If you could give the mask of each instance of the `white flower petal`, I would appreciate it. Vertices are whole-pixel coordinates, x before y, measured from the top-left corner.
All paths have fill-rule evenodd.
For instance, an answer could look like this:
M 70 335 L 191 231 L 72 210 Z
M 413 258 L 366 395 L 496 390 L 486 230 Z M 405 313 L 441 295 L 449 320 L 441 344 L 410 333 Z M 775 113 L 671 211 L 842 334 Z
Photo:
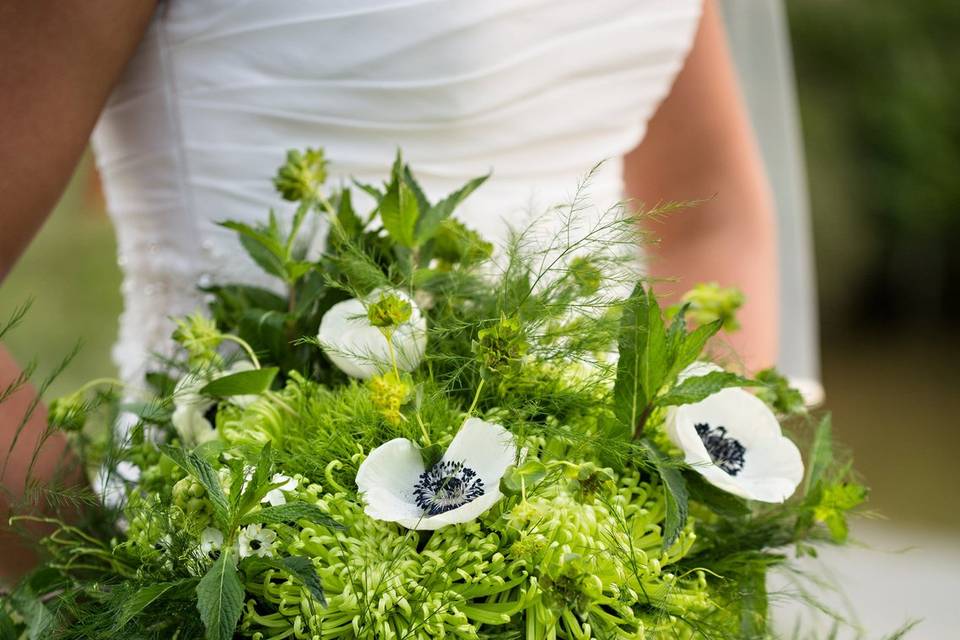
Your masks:
M 680 383 L 691 377 L 698 377 L 706 375 L 712 372 L 725 371 L 722 367 L 713 363 L 705 361 L 696 361 L 684 369 L 678 376 L 677 382 Z
M 356 378 L 367 379 L 389 369 L 391 365 L 389 344 L 382 331 L 369 323 L 365 301 L 358 299 L 351 299 L 333 305 L 322 318 L 318 334 L 318 338 L 324 351 L 334 364 L 346 374 Z M 395 329 L 392 339 L 398 367 L 409 372 L 418 366 L 425 352 L 426 344 L 426 320 L 416 303 L 403 291 L 389 291 L 393 294 L 411 304 L 411 318 Z M 386 291 L 379 288 L 367 296 L 366 300 L 375 301 Z
M 262 500 L 263 503 L 268 503 L 272 506 L 280 506 L 286 504 L 286 499 L 283 493 L 280 489 L 273 489 L 266 494 Z
M 502 496 L 499 490 L 499 480 L 495 491 L 488 491 L 478 498 L 455 509 L 433 516 L 424 516 L 421 511 L 417 516 L 396 520 L 398 524 L 407 528 L 417 530 L 435 530 L 447 526 L 471 521 L 476 519 L 496 504 Z
M 415 493 L 416 485 L 426 470 L 419 449 L 407 439 L 395 439 L 373 450 L 359 469 L 356 482 L 366 502 L 365 513 L 375 519 L 395 522 L 407 528 L 419 530 L 434 530 L 448 525 L 474 520 L 494 505 L 501 497 L 499 483 L 506 469 L 516 461 L 517 449 L 514 437 L 502 426 L 474 418 L 466 420 L 440 462 L 459 463 L 474 472 L 483 485 L 483 493 L 476 498 L 458 507 L 429 517 L 418 503 Z
M 211 553 L 213 551 L 221 549 L 225 538 L 220 530 L 210 527 L 206 527 L 201 534 L 201 540 L 200 549 L 202 553 L 206 555 Z
M 413 494 L 413 488 L 425 468 L 419 448 L 407 439 L 399 438 L 390 441 L 372 450 L 360 466 L 356 479 L 356 483 L 366 502 L 365 512 L 375 519 L 391 521 L 417 516 L 422 512 L 416 504 Z
M 453 462 L 462 462 L 476 473 L 484 483 L 485 491 L 499 490 L 499 482 L 507 468 L 516 461 L 517 449 L 513 435 L 501 425 L 484 421 L 478 418 L 473 417 L 466 420 L 444 454 L 441 460 Z
M 803 476 L 803 463 L 795 443 L 784 437 L 775 415 L 760 399 L 740 388 L 729 388 L 712 395 L 700 402 L 672 409 L 668 415 L 667 432 L 672 441 L 684 451 L 685 461 L 715 486 L 744 498 L 767 502 L 782 502 L 794 492 Z M 712 430 L 723 429 L 725 437 L 736 441 L 744 447 L 743 466 L 736 474 L 728 473 L 712 460 L 704 441 L 697 431 L 697 425 L 705 425 Z

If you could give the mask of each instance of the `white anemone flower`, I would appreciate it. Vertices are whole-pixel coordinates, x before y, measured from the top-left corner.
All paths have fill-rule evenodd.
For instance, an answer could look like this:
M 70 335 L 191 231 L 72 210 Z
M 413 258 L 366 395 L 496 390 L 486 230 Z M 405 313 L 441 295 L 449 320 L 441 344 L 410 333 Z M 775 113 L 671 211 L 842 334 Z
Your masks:
M 283 492 L 290 492 L 296 490 L 299 484 L 297 479 L 278 473 L 272 475 L 271 484 L 281 484 L 281 486 L 271 490 L 263 497 L 262 502 L 268 503 L 272 506 L 278 506 L 286 504 L 286 498 Z
M 242 559 L 250 556 L 267 557 L 273 557 L 273 549 L 277 539 L 277 534 L 273 530 L 262 527 L 260 524 L 251 524 L 241 529 L 238 539 L 239 554 Z
M 319 328 L 318 339 L 325 353 L 338 368 L 349 376 L 362 379 L 368 379 L 385 371 L 392 367 L 388 341 L 381 329 L 372 325 L 367 317 L 367 306 L 378 301 L 384 295 L 393 295 L 411 305 L 411 317 L 398 326 L 393 328 L 391 337 L 398 368 L 410 372 L 418 366 L 425 352 L 427 337 L 426 319 L 416 302 L 405 293 L 398 290 L 376 289 L 363 299 L 351 299 L 335 304 L 324 314 Z
M 98 495 L 105 506 L 111 509 L 118 509 L 125 505 L 128 487 L 137 485 L 141 477 L 141 469 L 133 463 L 128 461 L 118 461 L 112 471 L 105 467 L 101 467 L 91 480 L 92 490 Z
M 205 379 L 193 373 L 187 373 L 182 376 L 175 386 L 173 397 L 174 407 L 172 418 L 172 423 L 184 445 L 189 446 L 196 446 L 215 439 L 216 435 L 215 427 L 206 415 L 216 403 L 211 399 L 204 396 L 198 392 L 208 383 Z
M 800 453 L 795 444 L 783 435 L 775 415 L 762 400 L 740 388 L 726 388 L 699 402 L 672 408 L 667 415 L 666 430 L 671 440 L 683 450 L 686 462 L 710 483 L 727 492 L 747 499 L 773 503 L 783 502 L 792 495 L 802 479 L 804 470 Z M 685 376 L 703 375 L 719 368 L 698 362 L 685 372 Z
M 224 535 L 220 530 L 210 527 L 206 527 L 201 534 L 200 550 L 203 555 L 215 560 L 218 555 L 218 553 L 222 548 L 224 541 Z
M 216 403 L 213 399 L 202 395 L 200 391 L 210 380 L 192 373 L 185 373 L 175 385 L 173 397 L 174 407 L 172 423 L 183 443 L 188 446 L 196 446 L 217 438 L 215 427 L 208 414 Z M 239 360 L 226 369 L 213 375 L 213 379 L 255 369 L 253 364 L 245 360 Z M 257 395 L 230 396 L 229 401 L 244 408 L 257 399 Z
M 365 513 L 374 519 L 392 522 L 413 530 L 434 530 L 445 526 L 474 520 L 489 509 L 501 498 L 500 481 L 509 466 L 515 463 L 517 447 L 513 436 L 502 426 L 475 418 L 468 418 L 438 463 L 427 469 L 417 446 L 409 440 L 400 438 L 389 441 L 371 451 L 358 470 L 356 483 L 366 502 Z

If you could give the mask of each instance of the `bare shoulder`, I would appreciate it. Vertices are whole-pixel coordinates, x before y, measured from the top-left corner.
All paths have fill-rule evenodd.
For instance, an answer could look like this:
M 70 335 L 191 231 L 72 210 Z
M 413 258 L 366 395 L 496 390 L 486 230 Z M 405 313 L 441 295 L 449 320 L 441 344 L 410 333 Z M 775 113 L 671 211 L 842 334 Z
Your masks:
M 0 113 L 0 226 L 0 280 L 5 276 L 56 202 L 72 172 L 110 90 L 141 39 L 156 5 L 156 0 L 83 0 L 75 3 L 62 0 L 4 0 L 0 5 Z

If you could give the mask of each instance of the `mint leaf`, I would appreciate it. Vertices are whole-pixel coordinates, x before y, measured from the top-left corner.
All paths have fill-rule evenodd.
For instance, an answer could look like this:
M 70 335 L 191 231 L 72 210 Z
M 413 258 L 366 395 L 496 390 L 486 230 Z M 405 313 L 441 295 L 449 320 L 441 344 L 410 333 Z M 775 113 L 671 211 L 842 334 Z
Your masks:
M 489 173 L 488 175 L 471 180 L 458 190 L 450 194 L 435 205 L 425 210 L 417 224 L 416 233 L 416 244 L 422 244 L 432 238 L 440 228 L 441 223 L 449 217 L 460 203 L 490 177 Z
M 226 221 L 218 223 L 222 227 L 235 231 L 239 234 L 240 243 L 256 264 L 269 274 L 284 278 L 284 263 L 285 249 L 279 238 L 279 234 L 272 226 L 267 228 L 256 228 L 240 222 L 232 221 Z
M 200 391 L 201 394 L 214 397 L 225 397 L 239 395 L 254 395 L 259 394 L 269 389 L 279 370 L 275 367 L 267 367 L 253 370 L 239 372 L 218 378 L 205 385 Z
M 183 449 L 167 445 L 161 445 L 161 452 L 201 483 L 207 492 L 207 496 L 213 506 L 214 516 L 219 528 L 225 531 L 229 528 L 230 518 L 230 507 L 227 499 L 220 484 L 218 475 L 209 462 L 196 452 L 187 452 Z
M 339 224 L 340 230 L 348 237 L 354 238 L 360 237 L 363 232 L 363 223 L 355 212 L 352 203 L 351 190 L 345 189 L 339 193 L 339 199 L 337 203 L 337 209 L 336 218 Z
M 239 577 L 233 550 L 228 548 L 223 550 L 220 556 L 199 583 L 196 590 L 197 596 L 197 607 L 206 630 L 206 640 L 232 640 L 241 614 L 244 598 L 244 589 Z
M 415 194 L 403 179 L 403 169 L 402 160 L 399 152 L 393 168 L 392 178 L 387 190 L 380 202 L 379 210 L 382 223 L 384 228 L 395 242 L 403 247 L 411 248 L 415 246 L 414 230 L 419 216 L 419 210 Z
M 267 524 L 294 523 L 299 520 L 303 519 L 315 524 L 319 524 L 331 529 L 342 529 L 346 528 L 317 506 L 306 503 L 298 502 L 275 506 L 270 506 L 245 514 L 240 520 L 241 525 L 258 523 Z
M 321 582 L 314 566 L 310 558 L 303 556 L 284 557 L 281 562 L 288 572 L 295 576 L 302 581 L 310 593 L 314 600 L 320 602 L 322 606 L 326 607 L 326 601 Z
M 239 500 L 239 511 L 242 516 L 259 503 L 271 488 L 269 480 L 272 463 L 272 451 L 271 444 L 268 440 L 261 450 L 259 458 L 253 473 Z
M 661 406 L 672 406 L 696 403 L 726 388 L 749 386 L 755 383 L 736 374 L 724 371 L 714 371 L 702 376 L 689 377 L 656 399 L 656 405 Z
M 748 504 L 742 499 L 718 488 L 708 482 L 696 471 L 691 471 L 683 474 L 686 481 L 690 499 L 702 504 L 718 515 L 728 519 L 733 519 L 745 517 L 751 513 Z
M 431 206 L 421 186 L 414 176 L 408 164 L 403 166 L 403 179 L 415 197 L 417 203 L 418 209 L 421 213 L 428 211 Z
M 28 640 L 42 640 L 48 638 L 56 622 L 55 616 L 44 603 L 27 580 L 19 585 L 9 596 L 11 604 L 22 617 L 28 631 L 27 636 Z
M 116 621 L 116 629 L 121 629 L 131 621 L 135 617 L 141 613 L 149 606 L 171 590 L 181 586 L 184 581 L 179 582 L 163 582 L 151 585 L 140 589 L 126 600 L 124 602 L 119 615 Z
M 722 322 L 717 321 L 712 323 L 700 326 L 695 329 L 685 336 L 672 356 L 673 361 L 668 378 L 673 379 L 681 372 L 699 359 L 708 341 L 722 329 Z
M 810 453 L 807 476 L 805 482 L 804 494 L 808 493 L 819 484 L 826 470 L 832 465 L 834 457 L 833 452 L 832 425 L 831 415 L 827 413 L 817 427 Z
M 319 576 L 310 558 L 303 556 L 293 556 L 284 558 L 258 557 L 250 557 L 243 560 L 241 566 L 249 578 L 268 569 L 274 569 L 288 573 L 299 579 L 307 589 L 314 600 L 319 601 L 324 608 L 327 604 Z
M 614 409 L 621 426 L 636 434 L 640 432 L 652 408 L 653 399 L 666 379 L 669 365 L 669 357 L 666 333 L 662 315 L 655 298 L 645 291 L 642 284 L 638 284 L 624 306 L 618 345 L 619 357 L 614 393 Z
M 689 496 L 686 483 L 680 469 L 673 464 L 671 460 L 652 443 L 644 440 L 643 444 L 662 481 L 666 499 L 666 514 L 664 526 L 662 549 L 666 550 L 676 542 L 687 521 Z

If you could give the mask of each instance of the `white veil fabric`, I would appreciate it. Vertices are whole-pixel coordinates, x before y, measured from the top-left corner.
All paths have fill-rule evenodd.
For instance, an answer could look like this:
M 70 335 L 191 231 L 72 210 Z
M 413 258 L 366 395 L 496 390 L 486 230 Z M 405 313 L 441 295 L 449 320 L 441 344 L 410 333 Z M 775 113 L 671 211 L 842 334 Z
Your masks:
M 721 5 L 732 53 L 774 195 L 777 212 L 780 279 L 780 348 L 779 367 L 804 394 L 810 404 L 818 404 L 824 397 L 820 382 L 819 345 L 815 275 L 808 194 L 802 140 L 796 98 L 791 49 L 783 0 L 721 0 Z

